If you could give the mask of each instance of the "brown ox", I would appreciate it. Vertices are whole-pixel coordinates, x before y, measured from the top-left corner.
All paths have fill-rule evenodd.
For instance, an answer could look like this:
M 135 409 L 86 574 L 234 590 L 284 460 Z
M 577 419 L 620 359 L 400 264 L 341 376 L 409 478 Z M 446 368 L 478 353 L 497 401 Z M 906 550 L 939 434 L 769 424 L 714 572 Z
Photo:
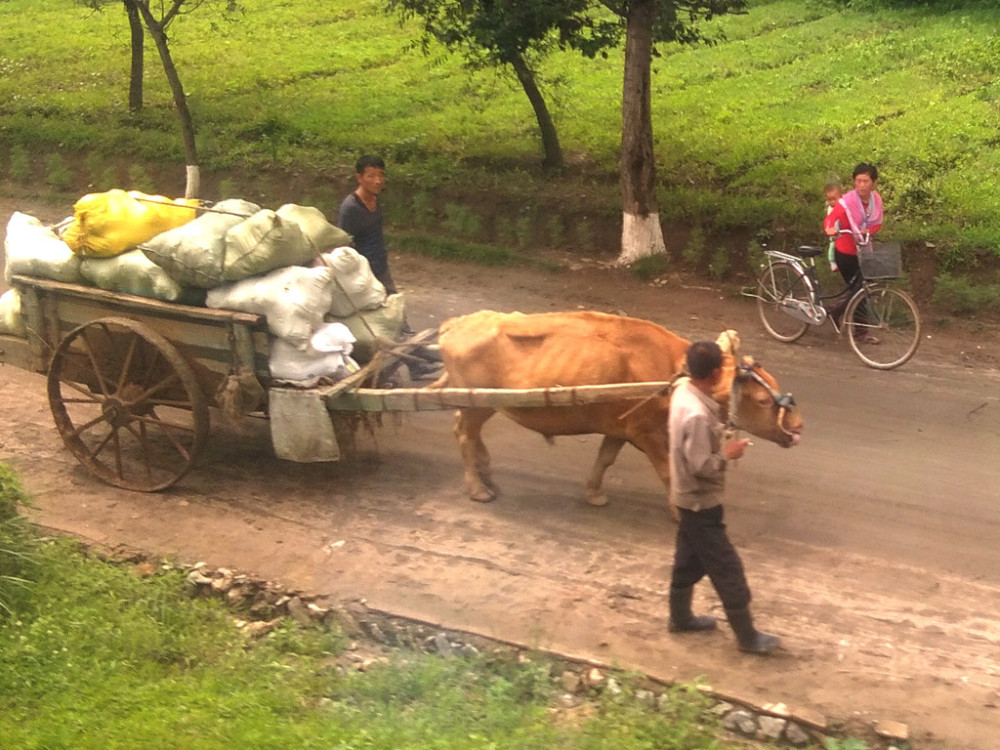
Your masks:
M 682 370 L 690 342 L 649 321 L 594 312 L 545 313 L 532 315 L 482 311 L 444 321 L 438 338 L 446 373 L 436 385 L 464 388 L 519 389 L 643 382 L 669 381 Z M 498 493 L 490 475 L 490 458 L 481 436 L 483 425 L 497 410 L 549 440 L 556 435 L 603 434 L 604 438 L 586 484 L 586 497 L 593 506 L 607 503 L 602 477 L 627 441 L 646 454 L 663 483 L 669 486 L 668 432 L 669 395 L 657 395 L 647 400 L 620 400 L 570 406 L 511 408 L 466 408 L 457 412 L 454 430 L 463 456 L 465 481 L 472 500 L 492 501 Z M 722 406 L 723 417 L 738 415 L 736 427 L 788 448 L 798 441 L 803 425 L 800 414 L 779 394 L 776 380 L 748 358 L 738 367 L 735 356 L 739 338 L 731 330 L 718 337 L 724 353 L 724 376 L 714 397 Z M 735 411 L 729 402 L 733 396 L 738 400 Z

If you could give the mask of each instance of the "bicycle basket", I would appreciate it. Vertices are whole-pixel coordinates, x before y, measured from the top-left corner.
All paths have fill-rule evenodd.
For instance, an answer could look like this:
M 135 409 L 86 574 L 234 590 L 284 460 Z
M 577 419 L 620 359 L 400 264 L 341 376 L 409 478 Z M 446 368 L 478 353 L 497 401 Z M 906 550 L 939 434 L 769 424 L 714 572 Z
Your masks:
M 881 279 L 898 278 L 902 276 L 901 248 L 900 243 L 881 243 L 873 242 L 869 252 L 859 248 L 858 255 L 861 271 L 865 279 Z

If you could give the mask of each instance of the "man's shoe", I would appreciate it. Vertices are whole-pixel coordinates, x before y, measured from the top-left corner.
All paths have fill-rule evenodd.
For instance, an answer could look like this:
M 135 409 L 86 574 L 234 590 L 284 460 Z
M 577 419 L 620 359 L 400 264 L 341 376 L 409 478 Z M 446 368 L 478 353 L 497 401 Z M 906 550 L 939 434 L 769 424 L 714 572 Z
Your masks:
M 679 588 L 671 587 L 670 594 L 670 617 L 668 621 L 668 631 L 673 632 L 694 632 L 711 630 L 716 628 L 715 618 L 708 616 L 694 616 L 691 607 L 693 595 L 693 587 Z
M 727 609 L 726 612 L 729 623 L 736 636 L 740 651 L 761 655 L 767 655 L 780 645 L 780 641 L 778 637 L 758 631 L 754 627 L 752 617 L 748 608 L 741 609 Z

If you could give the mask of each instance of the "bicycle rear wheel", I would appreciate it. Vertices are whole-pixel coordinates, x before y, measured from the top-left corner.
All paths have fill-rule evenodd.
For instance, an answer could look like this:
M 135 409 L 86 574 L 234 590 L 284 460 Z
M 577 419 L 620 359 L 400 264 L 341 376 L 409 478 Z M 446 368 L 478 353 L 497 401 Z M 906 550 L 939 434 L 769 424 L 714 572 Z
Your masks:
M 846 309 L 844 319 L 850 345 L 859 358 L 867 365 L 876 369 L 888 370 L 898 367 L 908 361 L 915 354 L 920 342 L 921 322 L 918 309 L 912 299 L 905 292 L 886 286 L 879 286 L 868 290 L 862 289 L 853 296 Z
M 765 328 L 772 337 L 783 342 L 794 342 L 803 336 L 810 324 L 802 319 L 792 316 L 792 312 L 801 309 L 800 303 L 812 304 L 812 290 L 803 276 L 790 262 L 776 262 L 768 265 L 758 278 L 757 289 L 757 303 L 759 316 Z

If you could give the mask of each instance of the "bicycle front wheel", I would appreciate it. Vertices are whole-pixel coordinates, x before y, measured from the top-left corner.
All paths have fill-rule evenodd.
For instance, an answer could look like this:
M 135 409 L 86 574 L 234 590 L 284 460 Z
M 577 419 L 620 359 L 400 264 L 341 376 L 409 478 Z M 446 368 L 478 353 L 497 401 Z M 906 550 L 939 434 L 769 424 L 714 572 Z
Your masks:
M 888 370 L 901 366 L 913 356 L 920 343 L 921 322 L 918 309 L 912 299 L 905 292 L 886 286 L 867 289 L 861 289 L 852 297 L 845 312 L 844 319 L 850 345 L 859 358 L 867 365 L 877 369 Z
M 782 262 L 768 264 L 758 279 L 757 290 L 757 303 L 759 316 L 767 332 L 776 339 L 783 342 L 794 342 L 803 336 L 810 324 L 804 320 L 794 315 L 812 304 L 812 290 L 803 276 L 791 263 Z

